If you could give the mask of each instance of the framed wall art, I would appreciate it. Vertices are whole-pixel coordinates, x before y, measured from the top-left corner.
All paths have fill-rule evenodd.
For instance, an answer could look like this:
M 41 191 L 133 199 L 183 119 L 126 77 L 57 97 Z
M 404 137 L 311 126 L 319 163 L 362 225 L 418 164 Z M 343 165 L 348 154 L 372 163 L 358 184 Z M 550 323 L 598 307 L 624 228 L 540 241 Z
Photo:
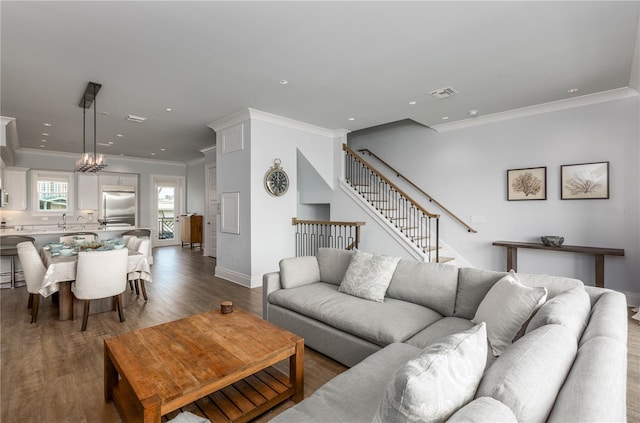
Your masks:
M 561 165 L 561 199 L 565 200 L 578 199 L 609 199 L 609 161 L 601 162 L 566 165 Z
M 547 193 L 546 184 L 546 167 L 538 167 L 534 168 L 512 169 L 507 170 L 507 199 L 510 201 L 533 200 L 546 200 Z

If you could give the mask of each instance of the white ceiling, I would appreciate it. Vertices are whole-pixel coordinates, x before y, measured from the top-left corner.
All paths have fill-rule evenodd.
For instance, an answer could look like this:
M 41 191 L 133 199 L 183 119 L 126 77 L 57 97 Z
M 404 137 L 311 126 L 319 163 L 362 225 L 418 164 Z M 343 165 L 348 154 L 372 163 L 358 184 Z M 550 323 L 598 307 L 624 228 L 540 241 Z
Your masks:
M 408 118 L 430 126 L 467 119 L 472 108 L 481 116 L 626 87 L 638 82 L 633 57 L 637 47 L 640 1 L 442 2 L 276 2 L 152 1 L 18 2 L 1 1 L 1 115 L 16 118 L 20 147 L 79 153 L 82 149 L 82 110 L 78 105 L 89 80 L 103 85 L 97 97 L 97 142 L 111 145 L 97 147 L 100 153 L 186 162 L 202 156 L 199 150 L 214 145 L 214 132 L 205 125 L 247 107 L 332 129 L 357 130 Z M 436 100 L 428 93 L 450 85 L 460 93 L 444 100 Z M 125 121 L 128 113 L 148 118 L 144 125 Z M 89 109 L 88 150 L 93 151 L 92 113 Z

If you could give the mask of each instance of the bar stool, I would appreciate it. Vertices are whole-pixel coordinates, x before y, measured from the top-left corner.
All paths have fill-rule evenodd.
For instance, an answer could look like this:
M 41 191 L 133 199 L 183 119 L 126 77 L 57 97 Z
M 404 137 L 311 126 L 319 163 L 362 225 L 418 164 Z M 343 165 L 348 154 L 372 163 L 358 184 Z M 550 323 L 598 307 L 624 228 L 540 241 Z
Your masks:
M 17 244 L 23 242 L 30 242 L 35 243 L 35 239 L 32 237 L 16 235 L 5 235 L 0 237 L 0 256 L 5 257 L 10 257 L 11 263 L 10 269 L 11 283 L 11 288 L 17 287 L 16 284 L 15 257 L 18 256 L 17 248 Z

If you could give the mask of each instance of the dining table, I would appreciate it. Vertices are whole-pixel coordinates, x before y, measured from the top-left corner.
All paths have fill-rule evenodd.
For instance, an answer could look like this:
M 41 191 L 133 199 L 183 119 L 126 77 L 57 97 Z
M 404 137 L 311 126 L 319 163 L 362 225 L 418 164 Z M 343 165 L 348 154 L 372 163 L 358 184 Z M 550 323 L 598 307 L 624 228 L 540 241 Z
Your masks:
M 46 298 L 58 292 L 59 320 L 72 320 L 74 311 L 73 296 L 71 289 L 71 283 L 75 281 L 78 258 L 77 252 L 67 256 L 52 252 L 50 248 L 41 248 L 41 256 L 46 270 L 39 293 Z M 129 249 L 128 255 L 127 280 L 136 280 L 141 279 L 148 283 L 152 281 L 150 266 L 145 254 Z M 115 309 L 115 303 L 112 297 L 98 300 L 92 301 L 91 314 L 98 313 Z M 127 296 L 122 296 L 123 308 L 128 304 Z

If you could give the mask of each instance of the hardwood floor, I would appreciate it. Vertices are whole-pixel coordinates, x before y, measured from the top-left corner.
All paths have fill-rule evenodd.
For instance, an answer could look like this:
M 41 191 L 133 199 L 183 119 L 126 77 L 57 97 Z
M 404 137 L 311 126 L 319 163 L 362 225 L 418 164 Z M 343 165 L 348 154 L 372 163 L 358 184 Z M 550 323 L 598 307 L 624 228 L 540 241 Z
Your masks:
M 105 404 L 103 394 L 103 340 L 108 337 L 177 319 L 218 307 L 221 301 L 230 300 L 238 307 L 260 316 L 262 311 L 262 288 L 250 289 L 213 277 L 215 259 L 203 256 L 198 249 L 164 247 L 154 249 L 153 282 L 147 283 L 148 303 L 129 291 L 129 307 L 125 310 L 126 321 L 120 324 L 116 311 L 89 316 L 87 332 L 80 332 L 81 316 L 72 321 L 57 321 L 57 308 L 50 299 L 42 299 L 37 323 L 32 325 L 26 306 L 28 295 L 24 287 L 0 290 L 1 371 L 0 380 L 0 422 L 67 422 L 72 423 L 121 422 L 113 403 Z M 628 421 L 640 423 L 640 323 L 629 319 L 628 384 Z M 305 353 L 305 396 L 310 396 L 317 388 L 347 368 L 308 348 Z M 285 402 L 281 406 L 258 418 L 256 422 L 266 422 L 278 413 L 291 406 L 292 402 Z

